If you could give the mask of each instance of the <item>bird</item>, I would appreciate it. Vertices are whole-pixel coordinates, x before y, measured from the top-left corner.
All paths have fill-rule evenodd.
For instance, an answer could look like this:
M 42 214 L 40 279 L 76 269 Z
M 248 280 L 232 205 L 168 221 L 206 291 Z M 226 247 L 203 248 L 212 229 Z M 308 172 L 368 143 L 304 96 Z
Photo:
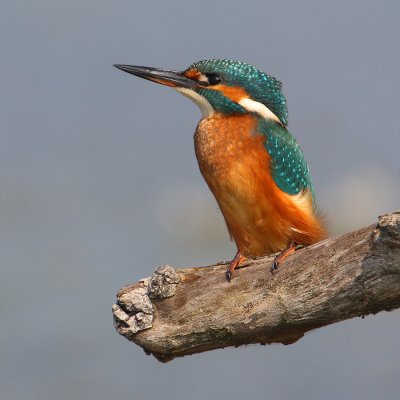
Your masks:
M 195 62 L 182 71 L 132 65 L 114 64 L 116 68 L 128 73 L 172 88 L 197 104 L 203 114 L 194 134 L 195 152 L 201 173 L 214 196 L 222 213 L 231 238 L 236 242 L 237 253 L 226 269 L 226 279 L 230 283 L 235 269 L 249 259 L 270 254 L 276 254 L 270 271 L 275 272 L 279 264 L 297 249 L 320 241 L 328 235 L 325 224 L 316 206 L 315 195 L 308 165 L 299 144 L 288 129 L 288 113 L 287 102 L 282 90 L 282 83 L 272 76 L 245 62 L 223 59 L 211 59 Z

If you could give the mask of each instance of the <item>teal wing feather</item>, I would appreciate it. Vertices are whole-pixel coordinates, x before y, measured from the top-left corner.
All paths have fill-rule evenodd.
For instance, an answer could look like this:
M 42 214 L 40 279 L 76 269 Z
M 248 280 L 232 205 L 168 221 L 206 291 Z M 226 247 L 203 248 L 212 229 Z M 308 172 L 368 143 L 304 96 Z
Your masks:
M 273 122 L 266 120 L 262 120 L 259 125 L 259 132 L 266 137 L 265 146 L 271 158 L 271 171 L 274 181 L 281 190 L 291 195 L 295 195 L 305 190 L 310 190 L 314 199 L 314 191 L 308 166 L 303 153 L 296 140 L 286 128 Z

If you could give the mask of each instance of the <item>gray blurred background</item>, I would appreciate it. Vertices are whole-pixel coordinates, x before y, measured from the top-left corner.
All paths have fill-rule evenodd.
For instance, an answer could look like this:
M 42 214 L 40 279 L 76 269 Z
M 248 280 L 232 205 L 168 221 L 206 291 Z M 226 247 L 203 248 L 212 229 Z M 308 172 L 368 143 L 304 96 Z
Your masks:
M 246 61 L 282 80 L 289 105 L 290 130 L 296 135 L 309 161 L 320 207 L 330 219 L 333 235 L 374 222 L 378 215 L 400 208 L 399 70 L 400 7 L 398 1 L 253 1 L 149 2 L 127 1 L 21 0 L 2 4 L 0 16 L 0 177 L 1 183 L 0 222 L 0 399 L 97 399 L 125 398 L 168 399 L 244 399 L 390 399 L 398 397 L 400 357 L 399 335 L 400 313 L 390 312 L 338 324 L 310 333 L 295 345 L 254 346 L 216 351 L 181 359 L 163 365 L 121 337 L 114 331 L 111 309 L 118 288 L 148 275 L 163 262 L 176 266 L 202 265 L 232 258 L 236 249 L 229 240 L 220 212 L 199 173 L 193 149 L 193 132 L 201 114 L 194 104 L 171 90 L 130 76 L 112 67 L 115 62 L 181 69 L 198 60 L 208 58 L 230 58 Z

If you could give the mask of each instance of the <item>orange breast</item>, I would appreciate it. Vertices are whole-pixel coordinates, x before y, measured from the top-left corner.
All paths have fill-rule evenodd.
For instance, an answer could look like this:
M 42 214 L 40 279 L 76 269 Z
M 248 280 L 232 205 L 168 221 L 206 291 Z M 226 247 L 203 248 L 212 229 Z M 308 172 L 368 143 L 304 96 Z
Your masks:
M 307 245 L 321 240 L 324 236 L 325 232 L 312 207 L 311 195 L 307 193 L 295 196 L 288 195 L 278 188 L 272 178 L 270 171 L 270 157 L 264 146 L 265 138 L 257 133 L 257 119 L 251 115 L 226 116 L 216 113 L 200 122 L 195 133 L 195 149 L 201 172 L 214 195 L 224 216 L 229 231 L 243 255 L 250 257 L 257 256 L 279 251 L 285 248 L 290 240 Z

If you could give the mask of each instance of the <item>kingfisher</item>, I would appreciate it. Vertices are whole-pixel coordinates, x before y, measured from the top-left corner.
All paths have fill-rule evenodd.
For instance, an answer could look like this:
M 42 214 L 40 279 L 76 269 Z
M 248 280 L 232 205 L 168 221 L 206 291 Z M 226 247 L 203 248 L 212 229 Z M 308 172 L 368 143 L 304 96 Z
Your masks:
M 316 243 L 326 237 L 326 230 L 322 219 L 317 210 L 313 186 L 308 166 L 303 153 L 295 138 L 288 130 L 288 114 L 286 98 L 282 92 L 282 83 L 275 78 L 244 62 L 222 59 L 197 61 L 183 71 L 169 70 L 149 67 L 115 64 L 117 68 L 130 74 L 173 88 L 196 103 L 202 112 L 202 117 L 197 126 L 194 136 L 195 152 L 201 173 L 214 196 L 224 217 L 230 236 L 236 243 L 237 253 L 226 270 L 226 278 L 230 283 L 234 269 L 248 259 L 269 254 L 277 253 L 270 271 L 275 271 L 280 263 L 298 248 Z

